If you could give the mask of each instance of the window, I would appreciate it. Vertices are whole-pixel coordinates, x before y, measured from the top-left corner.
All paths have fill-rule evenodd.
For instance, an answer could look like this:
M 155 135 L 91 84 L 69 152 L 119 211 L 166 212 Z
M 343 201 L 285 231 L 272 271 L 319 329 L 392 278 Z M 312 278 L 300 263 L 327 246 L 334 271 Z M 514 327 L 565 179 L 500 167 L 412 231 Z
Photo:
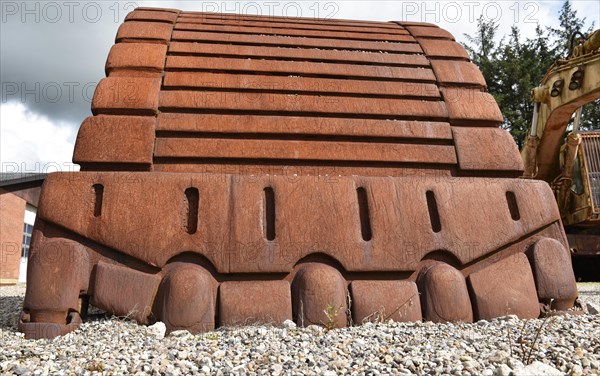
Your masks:
M 22 249 L 22 257 L 23 257 L 27 258 L 28 256 L 31 239 L 33 227 L 32 225 L 25 223 L 24 226 L 24 231 Z

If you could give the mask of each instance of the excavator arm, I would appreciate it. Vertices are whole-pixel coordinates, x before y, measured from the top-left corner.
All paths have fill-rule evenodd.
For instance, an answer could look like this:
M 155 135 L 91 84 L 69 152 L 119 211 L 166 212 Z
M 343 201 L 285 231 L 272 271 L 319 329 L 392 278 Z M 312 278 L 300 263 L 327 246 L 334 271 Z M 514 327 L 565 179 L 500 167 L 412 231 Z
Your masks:
M 595 30 L 586 40 L 575 47 L 567 59 L 558 61 L 550 69 L 542 81 L 541 85 L 533 90 L 533 100 L 535 104 L 535 111 L 529 136 L 526 145 L 522 151 L 522 155 L 525 165 L 524 177 L 544 180 L 550 183 L 565 172 L 569 174 L 572 169 L 567 170 L 561 167 L 560 161 L 561 147 L 566 129 L 573 114 L 577 109 L 594 100 L 600 98 L 600 30 Z M 577 131 L 568 143 L 573 146 L 577 144 Z M 574 156 L 577 154 L 570 151 L 570 155 Z

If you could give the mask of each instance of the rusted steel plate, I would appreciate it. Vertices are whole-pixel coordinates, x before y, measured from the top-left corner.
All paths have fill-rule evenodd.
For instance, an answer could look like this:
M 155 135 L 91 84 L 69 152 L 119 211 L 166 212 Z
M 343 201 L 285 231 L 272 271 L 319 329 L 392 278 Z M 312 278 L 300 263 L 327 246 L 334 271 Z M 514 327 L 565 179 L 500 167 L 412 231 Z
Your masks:
M 406 28 L 411 35 L 416 38 L 437 38 L 450 40 L 454 41 L 452 34 L 445 30 L 438 27 L 421 26 L 411 25 L 405 25 Z
M 326 18 L 292 17 L 268 16 L 245 15 L 222 13 L 180 12 L 180 16 L 200 19 L 227 20 L 233 20 L 241 22 L 246 21 L 284 22 L 291 25 L 298 24 L 307 24 L 341 26 L 348 26 L 381 28 L 396 29 L 400 29 L 403 27 L 391 22 L 365 21 L 359 20 L 350 20 Z
M 182 89 L 198 88 L 207 89 L 215 89 L 235 91 L 284 92 L 295 94 L 307 93 L 342 94 L 355 94 L 433 99 L 442 99 L 439 90 L 436 84 L 389 81 L 379 81 L 340 79 L 333 79 L 310 77 L 266 76 L 215 73 L 205 72 L 166 72 L 163 81 L 163 89 L 175 88 Z
M 343 31 L 305 30 L 297 30 L 284 27 L 251 27 L 224 25 L 199 24 L 195 23 L 187 23 L 179 21 L 174 28 L 175 30 L 188 31 L 197 31 L 207 33 L 215 32 L 260 35 L 295 36 L 318 38 L 325 38 L 345 40 L 369 41 L 408 42 L 415 42 L 415 40 L 411 35 L 405 34 L 400 35 L 386 34 L 369 34 L 347 31 Z
M 170 8 L 166 8 L 146 7 L 138 7 L 133 11 L 144 11 L 161 12 L 180 13 L 181 11 L 177 9 Z
M 194 160 L 163 158 L 155 158 L 152 170 L 158 172 L 181 173 L 211 173 L 224 175 L 233 174 L 254 175 L 263 174 L 287 176 L 294 180 L 295 176 L 302 175 L 316 176 L 315 180 L 332 180 L 329 177 L 358 175 L 375 177 L 388 176 L 430 177 L 451 179 L 456 176 L 456 165 L 450 165 L 407 163 L 356 162 L 346 161 L 343 165 L 335 161 L 311 161 L 251 160 Z
M 94 306 L 119 316 L 128 316 L 141 323 L 148 323 L 152 310 L 154 299 L 161 281 L 161 277 L 157 275 L 140 272 L 128 267 L 113 265 L 104 262 L 100 262 L 95 266 L 94 275 L 94 292 L 90 303 Z
M 565 310 L 572 307 L 578 295 L 576 281 L 574 275 L 572 274 L 571 257 L 569 250 L 561 243 L 554 239 L 546 238 L 538 241 L 534 245 L 530 250 L 530 258 L 532 262 L 532 267 L 535 279 L 538 297 L 552 309 Z
M 334 96 L 294 95 L 271 93 L 248 93 L 244 92 L 232 93 L 213 91 L 181 91 L 161 91 L 159 105 L 163 112 L 171 112 L 175 110 L 191 110 L 195 109 L 212 110 L 226 110 L 272 112 L 341 114 L 362 116 L 411 117 L 420 117 L 430 119 L 442 119 L 447 117 L 446 108 L 444 102 L 403 99 L 339 97 Z M 97 104 L 95 108 L 101 108 Z
M 422 317 L 419 295 L 416 284 L 411 281 L 366 281 L 358 280 L 352 282 L 350 286 L 353 299 L 352 304 L 352 317 L 356 324 L 361 324 L 367 322 L 385 322 L 390 319 L 399 322 L 421 321 Z
M 347 316 L 342 312 L 347 312 L 347 299 L 348 295 L 346 282 L 338 270 L 328 265 L 313 263 L 309 263 L 300 265 L 294 276 L 291 286 L 292 292 L 292 310 L 295 320 L 303 325 L 327 325 L 331 328 L 340 328 L 347 326 Z
M 395 23 L 402 26 L 403 27 L 414 26 L 427 27 L 438 28 L 440 27 L 436 25 L 431 23 L 424 22 L 404 21 L 395 21 Z
M 155 157 L 241 159 L 315 160 L 352 161 L 366 161 L 387 162 L 456 164 L 456 153 L 453 146 L 441 145 L 397 144 L 352 142 L 299 141 L 289 140 L 249 140 L 227 139 L 177 138 L 157 138 L 154 153 Z
M 523 162 L 518 153 L 518 149 L 514 141 L 511 136 L 507 131 L 497 128 L 453 127 L 452 130 L 456 146 L 458 161 L 461 170 L 468 171 L 478 170 L 507 171 L 515 171 L 519 177 L 524 168 Z M 481 153 L 480 144 L 487 144 L 486 153 Z
M 99 114 L 154 115 L 158 112 L 159 94 L 161 83 L 161 78 L 119 77 L 108 77 L 101 80 L 96 89 L 92 102 L 92 111 L 95 115 Z
M 170 40 L 173 29 L 173 25 L 168 23 L 156 22 L 130 21 L 122 24 L 117 32 L 116 41 L 119 42 L 126 40 L 145 40 L 165 44 Z
M 418 52 L 420 49 L 416 43 L 359 41 L 336 39 L 313 38 L 278 36 L 249 35 L 230 33 L 208 33 L 189 31 L 174 30 L 172 36 L 172 40 L 180 41 L 214 42 L 244 44 L 265 45 L 273 45 L 291 47 L 337 49 L 366 51 L 405 52 Z M 123 35 L 127 35 L 123 30 Z
M 185 14 L 178 18 L 178 23 L 217 25 L 224 25 L 263 28 L 282 28 L 298 30 L 330 31 L 341 32 L 353 32 L 371 34 L 409 35 L 408 31 L 401 27 L 390 27 L 358 26 L 330 25 L 319 23 L 303 23 L 301 19 L 297 19 L 296 22 L 283 22 L 271 21 L 263 19 L 249 20 L 239 20 L 190 17 Z
M 530 265 L 526 256 L 521 253 L 500 260 L 494 264 L 474 273 L 469 276 L 468 281 L 472 291 L 474 312 L 477 319 L 486 319 L 513 314 L 523 319 L 535 319 L 541 314 L 534 279 Z
M 420 38 L 418 41 L 423 50 L 428 57 L 443 58 L 454 58 L 468 60 L 469 56 L 465 49 L 459 44 L 457 42 L 445 40 Z
M 168 56 L 165 69 L 206 70 L 238 71 L 252 73 L 273 73 L 295 75 L 341 76 L 359 78 L 374 78 L 404 80 L 415 80 L 431 82 L 435 82 L 435 77 L 432 70 L 424 68 L 378 66 L 363 65 L 293 61 L 285 61 L 250 59 L 221 58 L 198 56 Z
M 226 115 L 159 113 L 156 130 L 158 131 L 189 132 L 220 133 L 247 133 L 270 134 L 307 134 L 336 136 L 375 137 L 421 139 L 444 140 L 452 141 L 452 136 L 449 124 L 442 122 L 382 120 L 307 117 L 246 115 Z
M 119 43 L 114 45 L 111 49 L 105 66 L 105 70 L 108 76 L 113 71 L 117 69 L 126 70 L 145 71 L 162 73 L 164 69 L 167 47 L 164 45 L 148 43 Z
M 93 163 L 106 163 L 125 164 L 129 163 L 145 165 L 149 168 L 152 163 L 155 135 L 155 127 L 156 119 L 152 117 L 134 116 L 112 116 L 101 115 L 86 118 L 79 129 L 73 157 L 74 163 L 82 164 Z M 110 144 L 110 148 L 105 147 Z
M 209 56 L 251 58 L 253 57 L 282 60 L 314 61 L 325 62 L 352 63 L 387 64 L 393 66 L 401 65 L 430 67 L 430 62 L 425 56 L 407 53 L 423 53 L 418 45 L 408 45 L 413 49 L 405 54 L 386 54 L 375 52 L 353 51 L 346 51 L 315 49 L 293 48 L 286 48 L 274 46 L 254 46 L 202 43 L 172 42 L 169 46 L 169 53 L 174 54 L 192 55 L 192 54 Z
M 484 78 L 477 66 L 472 63 L 465 61 L 439 60 L 432 60 L 431 65 L 439 83 L 443 85 L 456 85 L 460 86 L 475 85 L 482 87 L 486 87 L 486 83 Z
M 287 320 L 292 320 L 291 289 L 289 282 L 285 281 L 237 281 L 235 282 L 225 282 L 220 285 L 219 292 L 219 311 L 220 325 L 228 326 L 266 324 L 280 324 Z
M 43 200 L 38 213 L 40 219 L 60 226 L 120 252 L 160 267 L 176 255 L 183 252 L 202 254 L 220 272 L 289 272 L 298 261 L 307 255 L 317 252 L 329 255 L 349 271 L 413 271 L 424 256 L 440 249 L 447 251 L 462 264 L 466 264 L 559 220 L 558 210 L 546 204 L 554 197 L 549 187 L 541 182 L 512 179 L 458 178 L 451 179 L 416 177 L 397 178 L 337 176 L 333 179 L 319 179 L 314 176 L 252 176 L 216 174 L 114 173 L 81 172 L 76 174 L 61 173 L 49 175 L 43 189 Z M 196 233 L 188 233 L 186 225 L 187 202 L 185 192 L 190 186 L 198 189 L 199 202 Z M 358 186 L 367 192 L 372 239 L 366 242 L 361 236 L 361 223 L 357 193 Z M 275 207 L 275 239 L 269 242 L 265 233 L 265 187 L 273 188 Z M 94 184 L 103 184 L 102 214 L 94 217 Z M 441 230 L 434 232 L 429 208 L 434 204 L 427 199 L 428 191 L 433 192 Z M 520 215 L 518 220 L 513 219 L 506 197 L 508 191 L 513 192 Z
M 166 326 L 169 333 L 175 330 L 187 330 L 191 332 L 202 332 L 214 330 L 216 322 L 217 293 L 218 285 L 211 273 L 201 266 L 193 263 L 179 261 L 171 263 L 165 269 L 159 290 L 155 298 L 154 313 Z
M 460 88 L 449 87 L 441 89 L 448 112 L 448 117 L 451 124 L 458 125 L 492 126 L 497 127 L 503 122 L 504 118 L 493 96 L 476 88 Z
M 445 263 L 435 263 L 425 267 L 420 270 L 417 280 L 421 294 L 420 296 L 423 315 L 426 320 L 437 322 L 457 321 L 464 322 L 473 322 L 473 317 L 472 302 L 471 302 L 466 281 L 463 275 L 455 268 Z
M 125 21 L 146 21 L 165 22 L 173 24 L 177 19 L 178 13 L 160 11 L 148 10 L 136 10 L 131 12 L 126 16 Z

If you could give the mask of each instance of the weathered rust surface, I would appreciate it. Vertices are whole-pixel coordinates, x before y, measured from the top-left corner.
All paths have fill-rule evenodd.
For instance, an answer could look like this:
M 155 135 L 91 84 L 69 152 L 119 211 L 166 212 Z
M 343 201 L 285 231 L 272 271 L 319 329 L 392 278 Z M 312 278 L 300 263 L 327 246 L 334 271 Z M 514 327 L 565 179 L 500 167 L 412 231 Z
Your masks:
M 101 261 L 95 267 L 93 271 L 93 291 L 91 295 L 91 304 L 97 307 L 113 313 L 118 316 L 128 316 L 136 320 L 141 323 L 148 323 L 148 320 L 151 315 L 152 305 L 154 298 L 157 293 L 161 279 L 158 275 L 140 272 L 126 267 L 112 265 Z M 118 290 L 114 286 L 119 286 Z
M 425 319 L 435 322 L 457 321 L 468 322 L 473 322 L 473 314 L 466 282 L 464 277 L 456 268 L 444 263 L 433 263 L 422 268 L 418 275 L 417 280 L 421 294 L 421 305 L 423 309 L 423 315 Z
M 469 275 L 468 279 L 473 298 L 474 311 L 476 319 L 486 319 L 513 314 L 521 318 L 536 318 L 540 315 L 540 311 L 533 274 L 527 257 L 523 254 L 515 254 Z
M 155 138 L 155 129 L 156 119 L 148 116 L 108 116 L 100 115 L 87 118 L 81 125 L 76 142 L 78 146 L 73 155 L 73 162 L 85 166 L 89 163 L 125 163 L 139 166 L 144 169 L 149 169 L 152 164 Z
M 539 299 L 553 308 L 562 309 L 567 309 L 573 306 L 574 302 L 577 297 L 577 288 L 575 278 L 571 272 L 571 261 L 569 252 L 559 242 L 554 239 L 545 238 L 539 241 L 534 244 L 530 254 Z
M 365 322 L 384 322 L 388 320 L 392 320 L 401 322 L 406 321 L 419 321 L 422 319 L 421 308 L 418 289 L 416 284 L 412 281 L 405 280 L 401 281 L 393 281 L 355 280 L 350 285 L 351 295 L 353 299 L 351 303 L 352 311 L 352 318 L 356 324 L 361 324 Z
M 207 14 L 141 7 L 126 17 L 106 64 L 107 77 L 99 83 L 92 105 L 93 116 L 83 121 L 73 155 L 83 172 L 50 174 L 44 185 L 30 252 L 28 288 L 19 326 L 28 338 L 49 338 L 77 328 L 87 301 L 115 315 L 129 315 L 141 323 L 164 321 L 168 331 L 186 329 L 197 333 L 225 325 L 283 322 L 290 318 L 300 325 L 315 324 L 335 328 L 366 321 L 397 320 L 468 321 L 513 313 L 523 317 L 537 317 L 541 303 L 554 302 L 554 308 L 569 309 L 576 297 L 565 238 L 551 189 L 543 182 L 518 180 L 523 166 L 511 137 L 497 126 L 503 121 L 497 105 L 485 89 L 485 81 L 462 47 L 445 31 L 432 24 L 303 19 Z
M 340 272 L 335 268 L 329 265 L 313 263 L 308 263 L 304 265 L 301 265 L 295 274 L 291 285 L 292 293 L 292 299 L 293 315 L 296 321 L 301 325 L 324 325 L 330 328 L 338 328 L 347 326 L 347 287 L 346 282 Z
M 213 276 L 204 268 L 193 263 L 173 262 L 166 269 L 154 305 L 154 312 L 165 324 L 168 331 L 181 330 L 188 330 L 192 332 L 203 332 L 213 330 L 215 326 L 215 320 L 217 296 L 217 283 Z
M 279 324 L 292 318 L 291 295 L 290 285 L 288 281 L 282 280 L 277 281 L 232 281 L 221 283 L 219 290 L 219 312 L 220 324 L 227 326 L 242 325 L 265 324 Z

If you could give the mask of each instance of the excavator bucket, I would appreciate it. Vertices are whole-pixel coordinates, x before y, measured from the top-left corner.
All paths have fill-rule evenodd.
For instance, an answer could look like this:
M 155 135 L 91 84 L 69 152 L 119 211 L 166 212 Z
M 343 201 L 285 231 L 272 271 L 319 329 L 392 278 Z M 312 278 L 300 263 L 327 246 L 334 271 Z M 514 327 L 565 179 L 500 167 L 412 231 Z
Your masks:
M 92 105 L 93 115 L 81 124 L 73 158 L 82 171 L 50 174 L 44 184 L 29 256 L 27 290 L 18 328 L 29 338 L 49 338 L 72 331 L 83 321 L 89 303 L 117 316 L 128 316 L 143 324 L 162 320 L 169 331 L 184 329 L 200 333 L 220 326 L 281 323 L 286 320 L 335 328 L 370 321 L 473 321 L 511 314 L 536 319 L 544 309 L 569 309 L 578 295 L 566 240 L 552 192 L 546 182 L 519 179 L 524 166 L 511 135 L 498 127 L 504 121 L 494 98 L 485 91 L 485 80 L 450 33 L 432 24 L 243 16 L 140 8 L 129 14 L 120 28 L 106 64 L 106 77 L 97 86 Z

